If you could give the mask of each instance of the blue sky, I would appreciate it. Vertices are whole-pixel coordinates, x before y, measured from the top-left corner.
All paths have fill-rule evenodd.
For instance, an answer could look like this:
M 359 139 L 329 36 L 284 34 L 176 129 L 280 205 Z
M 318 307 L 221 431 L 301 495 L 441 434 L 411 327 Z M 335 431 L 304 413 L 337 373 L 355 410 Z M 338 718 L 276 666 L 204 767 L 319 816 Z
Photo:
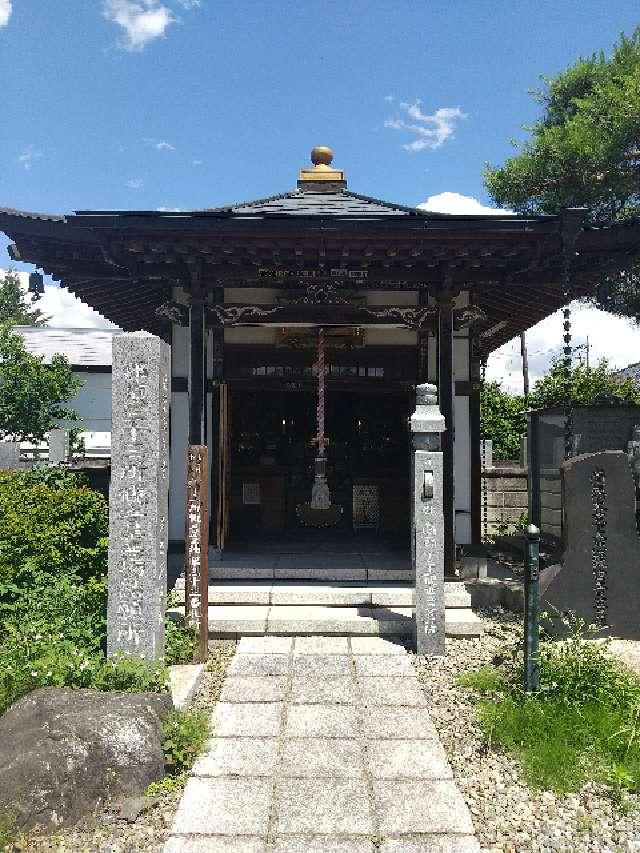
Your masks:
M 64 212 L 84 208 L 198 208 L 271 194 L 292 188 L 313 144 L 332 145 L 336 165 L 345 169 L 351 190 L 413 205 L 444 193 L 456 193 L 489 204 L 480 178 L 484 162 L 500 163 L 510 152 L 509 138 L 523 136 L 520 125 L 535 119 L 538 107 L 527 92 L 537 85 L 540 73 L 553 75 L 579 56 L 611 46 L 621 31 L 630 32 L 640 21 L 639 6 L 631 0 L 537 0 L 421 0 L 351 0 L 295 3 L 279 0 L 0 0 L 0 77 L 2 88 L 0 205 L 47 212 Z M 5 240 L 0 236 L 0 267 L 9 266 Z

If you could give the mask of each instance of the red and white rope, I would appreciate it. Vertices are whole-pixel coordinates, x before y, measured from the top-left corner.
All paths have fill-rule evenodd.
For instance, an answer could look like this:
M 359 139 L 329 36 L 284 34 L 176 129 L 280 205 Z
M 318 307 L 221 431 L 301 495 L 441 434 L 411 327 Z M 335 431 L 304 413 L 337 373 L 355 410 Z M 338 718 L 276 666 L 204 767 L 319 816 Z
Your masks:
M 317 414 L 317 438 L 320 457 L 325 455 L 325 394 L 325 352 L 324 329 L 319 327 L 318 334 L 318 357 L 317 361 L 318 375 L 318 391 Z

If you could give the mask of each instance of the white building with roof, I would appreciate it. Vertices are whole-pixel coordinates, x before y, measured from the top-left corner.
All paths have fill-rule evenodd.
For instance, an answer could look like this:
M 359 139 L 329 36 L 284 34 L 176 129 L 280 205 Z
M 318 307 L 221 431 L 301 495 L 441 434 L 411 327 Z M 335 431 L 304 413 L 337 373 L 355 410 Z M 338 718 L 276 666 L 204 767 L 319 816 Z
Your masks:
M 13 330 L 21 335 L 29 352 L 44 358 L 45 363 L 50 363 L 54 354 L 62 354 L 68 359 L 76 376 L 83 381 L 83 386 L 69 404 L 78 414 L 82 424 L 69 424 L 69 426 L 81 426 L 87 457 L 110 458 L 111 438 L 111 410 L 112 402 L 111 381 L 113 336 L 121 333 L 120 329 L 15 326 Z

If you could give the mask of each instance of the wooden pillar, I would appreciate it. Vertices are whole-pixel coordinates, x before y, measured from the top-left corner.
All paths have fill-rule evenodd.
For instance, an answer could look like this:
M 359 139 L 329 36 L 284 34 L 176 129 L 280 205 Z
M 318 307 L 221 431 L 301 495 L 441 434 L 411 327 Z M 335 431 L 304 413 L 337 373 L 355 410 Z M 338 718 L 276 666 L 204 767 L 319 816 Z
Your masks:
M 206 445 L 206 335 L 204 294 L 199 280 L 194 280 L 191 292 L 191 302 L 189 314 L 189 376 L 188 381 L 189 417 L 188 444 L 193 445 Z
M 482 473 L 481 450 L 480 414 L 481 396 L 481 372 L 479 338 L 470 328 L 469 345 L 470 371 L 470 380 L 471 388 L 469 400 L 471 473 L 471 521 L 472 543 L 480 546 L 482 538 Z
M 418 328 L 417 335 L 417 384 L 427 383 L 429 379 L 428 372 L 428 360 L 429 332 L 423 325 Z M 429 295 L 428 291 L 425 287 L 421 287 L 418 292 L 418 300 L 421 307 L 428 305 L 429 299 Z
M 210 500 L 211 510 L 210 519 L 211 543 L 214 548 L 221 550 L 224 546 L 223 523 L 225 508 L 224 472 L 223 468 L 224 456 L 222 444 L 227 438 L 221 431 L 222 421 L 222 413 L 221 408 L 224 403 L 222 389 L 224 378 L 224 328 L 220 323 L 212 325 L 212 342 L 213 368 L 211 384 L 212 407 L 211 436 L 212 449 L 211 458 Z M 215 304 L 222 304 L 224 300 L 224 288 L 214 288 L 213 295 Z
M 454 491 L 454 393 L 453 370 L 453 309 L 454 301 L 451 291 L 447 290 L 442 291 L 439 297 L 439 329 L 438 333 L 439 373 L 438 389 L 440 410 L 445 419 L 446 428 L 442 436 L 443 470 L 444 549 L 444 574 L 450 576 L 455 573 L 455 514 Z

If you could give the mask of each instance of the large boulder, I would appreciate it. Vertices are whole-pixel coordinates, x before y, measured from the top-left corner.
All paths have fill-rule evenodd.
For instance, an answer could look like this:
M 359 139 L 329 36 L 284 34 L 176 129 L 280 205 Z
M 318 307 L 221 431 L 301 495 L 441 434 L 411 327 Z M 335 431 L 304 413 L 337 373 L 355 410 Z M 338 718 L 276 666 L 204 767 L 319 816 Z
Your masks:
M 0 813 L 13 812 L 21 829 L 29 829 L 38 826 L 45 830 L 71 825 L 106 801 L 141 794 L 151 782 L 163 778 L 162 721 L 172 706 L 169 694 L 143 693 L 106 693 L 90 690 L 45 688 L 36 690 L 17 701 L 0 719 Z

